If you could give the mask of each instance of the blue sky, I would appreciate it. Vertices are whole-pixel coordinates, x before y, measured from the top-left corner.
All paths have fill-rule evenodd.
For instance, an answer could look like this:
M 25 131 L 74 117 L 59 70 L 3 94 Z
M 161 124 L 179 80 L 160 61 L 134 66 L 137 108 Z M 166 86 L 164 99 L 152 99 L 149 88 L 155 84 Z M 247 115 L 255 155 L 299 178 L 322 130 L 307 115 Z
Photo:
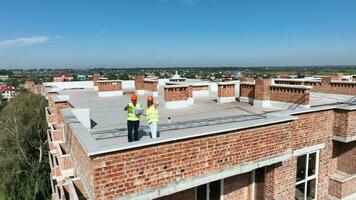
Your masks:
M 288 0 L 179 0 L 104 0 L 100 1 L 86 0 L 57 1 L 53 0 L 33 1 L 1 0 L 0 7 L 0 67 L 148 67 L 224 66 L 308 65 L 345 65 L 356 64 L 356 0 L 300 0 L 296 1 Z

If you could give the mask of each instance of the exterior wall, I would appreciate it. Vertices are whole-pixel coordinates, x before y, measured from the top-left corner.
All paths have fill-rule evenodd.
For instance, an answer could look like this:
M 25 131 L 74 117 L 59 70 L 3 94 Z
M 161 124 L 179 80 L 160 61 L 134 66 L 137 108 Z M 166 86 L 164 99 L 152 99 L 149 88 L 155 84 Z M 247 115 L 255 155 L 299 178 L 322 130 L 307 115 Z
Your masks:
M 193 98 L 193 91 L 192 86 L 189 86 L 188 89 L 188 98 Z
M 195 200 L 195 188 L 193 188 L 191 189 L 185 190 L 174 194 L 158 198 L 155 200 Z
M 255 95 L 254 95 L 256 100 L 262 100 L 260 101 L 270 100 L 270 81 L 265 79 L 256 79 L 255 82 Z
M 338 110 L 336 110 L 335 113 L 335 120 L 334 135 L 344 137 L 351 136 L 349 137 L 356 136 L 356 111 Z
M 158 81 L 144 81 L 144 89 L 150 91 L 157 91 Z
M 356 141 L 348 143 L 344 143 L 335 141 L 334 144 L 335 145 L 334 149 L 336 150 L 337 164 L 337 168 L 338 170 L 349 174 L 353 174 L 356 173 Z
M 88 186 L 87 188 L 91 194 L 94 190 L 94 184 L 93 186 L 94 178 L 94 173 L 93 162 L 92 158 L 88 156 L 75 135 L 72 131 L 67 123 L 66 123 L 64 127 L 65 137 L 66 142 L 64 147 L 67 152 L 71 155 L 71 157 L 73 164 L 80 175 L 81 179 L 83 182 L 83 184 Z
M 295 194 L 296 176 L 296 158 L 292 158 L 292 159 L 266 167 L 265 182 L 265 200 L 273 200 L 277 199 L 279 200 L 290 199 L 294 199 Z
M 333 159 L 333 147 L 331 138 L 333 133 L 333 125 L 334 121 L 333 114 L 333 110 L 323 111 L 298 115 L 298 119 L 294 121 L 293 132 L 291 136 L 293 150 L 297 149 L 301 149 L 306 147 L 324 143 L 326 147 L 320 151 L 319 155 L 319 159 L 318 186 L 318 199 L 322 200 L 327 199 L 328 193 L 329 175 L 336 172 L 336 159 Z
M 246 97 L 254 99 L 255 97 L 255 85 L 253 84 L 246 84 L 242 82 L 240 84 L 240 97 Z
M 235 97 L 235 84 L 230 84 L 232 85 L 218 85 L 218 97 Z
M 94 86 L 98 86 L 98 83 L 97 83 L 99 80 L 101 76 L 99 75 L 101 74 L 94 74 L 92 80 L 93 78 Z
M 135 89 L 138 90 L 143 90 L 145 89 L 144 84 L 144 80 L 145 76 L 143 75 L 137 75 L 135 78 Z
M 343 199 L 344 198 L 352 195 L 356 193 L 356 186 L 355 188 L 356 182 L 356 177 L 353 178 L 344 182 L 332 179 L 330 179 L 329 194 L 339 199 Z M 349 199 L 351 200 L 350 197 Z
M 99 92 L 106 91 L 120 91 L 122 90 L 122 86 L 121 81 L 109 82 L 100 82 L 99 80 L 98 85 L 98 90 Z
M 309 104 L 309 98 L 310 90 L 306 89 L 290 88 L 283 87 L 279 87 L 275 85 L 274 85 L 270 87 L 270 100 L 275 101 L 290 103 L 296 104 L 307 105 Z
M 248 77 L 242 77 L 241 79 L 240 77 L 240 82 L 254 82 L 254 78 Z
M 187 100 L 188 98 L 188 87 L 182 87 L 176 86 L 178 87 L 168 88 L 164 88 L 164 100 L 165 102 L 176 101 Z
M 341 81 L 341 79 L 336 77 L 322 77 L 320 82 L 303 80 L 297 81 L 292 79 L 290 80 L 275 80 L 275 84 L 279 84 L 300 85 L 313 86 L 312 91 L 311 89 L 312 92 L 327 93 L 333 94 L 350 95 L 356 95 L 356 82 L 345 81 Z
M 121 152 L 112 153 L 101 156 L 94 157 L 94 185 L 96 198 L 109 198 L 122 196 L 138 192 L 143 192 L 149 188 L 158 188 L 174 182 L 178 179 L 188 179 L 198 176 L 202 174 L 211 173 L 243 163 L 282 153 L 287 151 L 289 146 L 288 139 L 290 134 L 292 123 L 284 123 L 269 126 L 225 134 L 187 140 L 164 144 Z
M 192 87 L 192 91 L 198 91 L 209 90 L 209 89 L 208 85 L 200 86 L 193 86 L 195 85 L 191 86 Z
M 252 176 L 251 172 L 247 173 L 246 173 L 234 176 L 224 179 L 223 199 L 226 200 L 252 200 Z

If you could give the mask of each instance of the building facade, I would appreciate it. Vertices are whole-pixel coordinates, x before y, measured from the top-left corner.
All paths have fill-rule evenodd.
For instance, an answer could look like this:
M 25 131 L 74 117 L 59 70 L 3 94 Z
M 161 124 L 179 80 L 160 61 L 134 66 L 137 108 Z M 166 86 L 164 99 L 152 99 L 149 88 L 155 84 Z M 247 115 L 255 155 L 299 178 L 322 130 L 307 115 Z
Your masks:
M 259 104 L 251 105 L 237 101 L 213 102 L 209 97 L 198 97 L 194 99 L 195 104 L 179 109 L 161 107 L 159 129 L 161 136 L 155 140 L 144 136 L 139 142 L 127 143 L 126 138 L 125 118 L 121 124 L 111 122 L 120 120 L 116 112 L 125 113 L 117 108 L 127 103 L 128 95 L 117 97 L 99 97 L 94 89 L 74 90 L 72 85 L 67 89 L 52 91 L 50 87 L 46 87 L 49 106 L 46 110 L 48 125 L 49 156 L 51 167 L 52 199 L 105 199 L 214 200 L 263 200 L 356 199 L 356 108 L 350 101 L 353 97 L 353 89 L 345 90 L 343 96 L 333 96 L 339 98 L 349 98 L 343 102 L 330 103 L 319 96 L 324 90 L 312 95 L 313 88 L 297 87 L 293 85 L 271 85 L 270 81 L 250 80 L 253 82 L 234 85 L 228 84 L 219 84 L 218 98 L 227 97 L 247 97 L 252 101 L 275 101 L 282 105 L 298 105 L 294 107 L 265 108 Z M 170 102 L 172 97 L 176 101 L 186 101 L 189 95 L 188 85 L 173 87 L 160 86 L 158 92 L 164 102 Z M 116 90 L 126 90 L 122 87 L 107 87 Z M 294 101 L 290 99 L 302 97 L 303 101 Z M 239 88 L 240 95 L 232 89 Z M 327 97 L 340 94 L 328 93 Z M 142 100 L 146 97 L 139 95 Z M 144 87 L 135 89 L 144 90 Z

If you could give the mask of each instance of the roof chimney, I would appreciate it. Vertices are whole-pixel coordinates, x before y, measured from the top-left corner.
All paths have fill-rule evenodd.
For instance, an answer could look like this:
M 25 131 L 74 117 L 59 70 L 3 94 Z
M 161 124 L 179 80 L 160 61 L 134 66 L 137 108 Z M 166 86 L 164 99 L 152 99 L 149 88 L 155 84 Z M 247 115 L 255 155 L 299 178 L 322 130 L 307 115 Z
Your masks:
M 189 105 L 194 105 L 193 90 L 192 86 L 190 85 L 188 88 L 188 101 Z
M 94 89 L 97 90 L 98 90 L 98 86 L 97 82 L 98 82 L 101 76 L 101 75 L 97 73 L 95 74 L 94 74 L 92 78 L 94 83 Z
M 254 106 L 267 107 L 269 107 L 270 93 L 270 80 L 266 79 L 256 79 L 255 82 L 255 95 Z
M 218 83 L 218 96 L 217 103 L 222 103 L 235 102 L 235 83 L 229 82 L 220 82 L 222 83 Z
M 158 90 L 157 92 L 158 84 L 158 80 L 154 79 L 151 79 L 145 78 L 143 82 L 144 82 L 144 89 L 153 93 L 151 94 L 156 97 L 158 96 Z
M 139 95 L 143 95 L 144 93 L 144 88 L 145 90 L 144 83 L 145 76 L 141 74 L 142 75 L 139 75 L 135 76 L 135 84 L 136 94 Z
M 188 99 L 188 90 L 189 86 L 187 85 L 166 85 L 164 88 L 164 104 L 167 109 L 172 109 L 188 107 L 189 104 Z
M 122 88 L 122 84 L 121 80 L 103 80 L 101 81 L 97 81 L 98 85 L 98 96 L 101 97 L 119 96 L 122 96 L 123 94 Z

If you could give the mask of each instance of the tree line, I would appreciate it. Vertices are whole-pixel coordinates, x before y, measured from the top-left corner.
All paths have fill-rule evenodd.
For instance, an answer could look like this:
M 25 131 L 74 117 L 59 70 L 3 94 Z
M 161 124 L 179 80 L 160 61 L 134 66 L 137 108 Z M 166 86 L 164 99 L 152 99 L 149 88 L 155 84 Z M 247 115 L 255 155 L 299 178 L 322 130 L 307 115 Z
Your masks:
M 4 107 L 0 110 L 0 198 L 13 200 L 20 199 L 49 199 L 51 194 L 49 173 L 50 171 L 48 157 L 48 148 L 46 132 L 48 126 L 46 122 L 45 109 L 47 102 L 43 96 L 28 92 L 20 92 L 17 96 Z

